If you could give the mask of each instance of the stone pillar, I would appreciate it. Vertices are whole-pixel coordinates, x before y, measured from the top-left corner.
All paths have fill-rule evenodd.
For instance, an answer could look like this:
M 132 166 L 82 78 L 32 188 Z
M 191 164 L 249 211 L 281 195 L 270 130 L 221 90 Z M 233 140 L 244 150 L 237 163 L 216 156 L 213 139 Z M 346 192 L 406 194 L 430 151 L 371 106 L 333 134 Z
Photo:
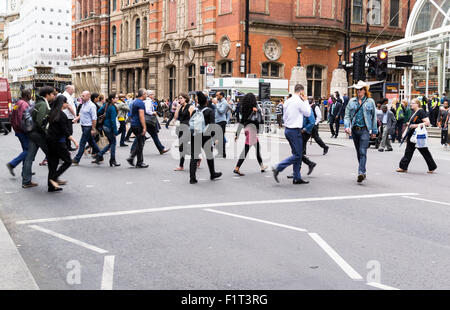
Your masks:
M 307 84 L 306 69 L 303 67 L 293 67 L 292 71 L 291 72 L 291 76 L 289 84 L 289 92 L 290 94 L 294 94 L 294 90 L 296 85 L 299 84 L 303 85 L 305 88 L 305 90 L 307 90 L 308 82 Z
M 116 83 L 116 93 L 119 94 L 122 92 L 121 87 L 121 70 L 116 69 L 116 75 L 115 79 Z
M 147 89 L 147 77 L 146 70 L 144 67 L 141 71 L 141 87 L 142 87 Z
M 348 84 L 346 71 L 344 69 L 340 69 L 338 68 L 333 71 L 331 83 L 330 88 L 330 94 L 334 94 L 337 90 L 341 96 L 342 97 L 346 92 L 348 95 Z
M 138 70 L 140 69 L 134 69 L 134 90 L 133 90 L 136 94 L 138 90 L 139 88 L 139 72 Z

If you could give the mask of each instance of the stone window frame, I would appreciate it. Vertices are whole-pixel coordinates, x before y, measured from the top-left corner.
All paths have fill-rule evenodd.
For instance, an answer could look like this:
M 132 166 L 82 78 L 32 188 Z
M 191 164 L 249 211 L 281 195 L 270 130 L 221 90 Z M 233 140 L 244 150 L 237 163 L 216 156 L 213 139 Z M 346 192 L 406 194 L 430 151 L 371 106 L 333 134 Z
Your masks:
M 169 99 L 169 100 L 173 101 L 177 95 L 177 69 L 176 65 L 172 64 L 166 66 L 166 79 L 165 79 L 167 82 L 167 96 Z M 170 85 L 172 80 L 173 82 L 173 93 L 171 98 L 170 94 Z M 170 75 L 170 70 L 173 69 L 174 75 L 175 76 L 171 78 Z
M 250 14 L 254 14 L 265 15 L 269 16 L 270 15 L 269 0 L 257 0 L 260 1 L 265 1 L 265 12 L 262 12 L 252 11 L 251 2 L 250 3 Z
M 314 74 L 312 79 L 309 79 L 307 73 L 309 67 L 319 67 L 322 69 L 321 82 L 321 98 L 325 96 L 328 96 L 327 92 L 328 74 L 328 67 L 318 63 L 312 63 L 314 64 L 310 64 L 305 68 L 306 70 L 307 84 L 308 84 L 309 80 L 315 81 L 319 79 L 315 78 L 314 79 Z M 307 94 L 309 97 L 310 95 L 308 92 L 308 85 L 307 86 L 306 84 Z M 312 91 L 311 96 L 315 97 L 314 96 Z
M 300 4 L 301 0 L 297 0 L 296 3 L 296 18 L 300 18 L 304 17 L 311 18 L 315 18 L 316 16 L 316 2 L 318 1 L 313 1 L 313 15 L 300 15 Z
M 225 58 L 218 61 L 217 62 L 217 67 L 221 69 L 219 69 L 220 71 L 220 77 L 232 77 L 233 75 L 233 68 L 234 60 L 227 58 Z M 225 63 L 230 63 L 231 72 L 229 73 L 223 73 L 222 69 L 222 65 Z
M 360 25 L 364 25 L 366 20 L 365 15 L 366 9 L 366 5 L 364 0 L 361 0 L 362 4 L 361 22 L 355 22 L 354 19 L 354 1 L 356 0 L 351 0 L 351 24 Z
M 265 61 L 260 63 L 260 74 L 261 78 L 278 79 L 282 79 L 284 78 L 285 64 L 281 62 L 277 61 Z M 274 64 L 278 65 L 278 67 L 279 73 L 277 77 L 273 76 L 270 75 L 271 72 L 269 72 L 269 75 L 263 75 L 262 72 L 263 65 L 265 65 L 266 64 L 270 64 L 268 65 Z M 271 69 L 269 68 L 270 70 L 268 71 L 271 71 Z

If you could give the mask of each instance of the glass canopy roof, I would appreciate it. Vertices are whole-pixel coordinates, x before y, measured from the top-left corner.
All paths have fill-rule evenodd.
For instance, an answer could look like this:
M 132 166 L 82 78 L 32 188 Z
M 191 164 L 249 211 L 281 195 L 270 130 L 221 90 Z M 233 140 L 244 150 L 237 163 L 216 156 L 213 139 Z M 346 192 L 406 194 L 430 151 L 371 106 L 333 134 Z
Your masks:
M 407 37 L 415 35 L 439 28 L 450 24 L 450 20 L 448 16 L 450 12 L 450 0 L 421 0 L 416 3 L 409 20 L 405 36 Z

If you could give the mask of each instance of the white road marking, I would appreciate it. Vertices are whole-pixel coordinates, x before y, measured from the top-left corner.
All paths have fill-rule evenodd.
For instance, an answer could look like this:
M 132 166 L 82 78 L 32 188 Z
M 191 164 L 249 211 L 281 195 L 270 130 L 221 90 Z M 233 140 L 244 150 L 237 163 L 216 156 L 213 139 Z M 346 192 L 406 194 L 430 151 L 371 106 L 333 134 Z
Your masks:
M 274 176 L 268 175 L 264 177 L 269 178 L 273 177 Z
M 126 182 L 126 185 L 131 185 L 135 183 L 132 182 Z
M 198 181 L 206 181 L 206 179 L 198 179 Z
M 171 182 L 171 180 L 163 180 L 163 182 L 167 183 Z
M 288 203 L 311 202 L 328 201 L 377 198 L 404 196 L 411 196 L 420 195 L 417 193 L 386 193 L 382 194 L 375 194 L 361 195 L 343 196 L 325 197 L 289 199 L 254 201 L 240 201 L 234 202 L 212 203 L 192 205 L 177 206 L 156 208 L 122 211 L 101 213 L 97 213 L 80 215 L 51 218 L 18 221 L 15 223 L 19 225 L 51 222 L 57 222 L 70 220 L 74 220 L 95 218 L 115 216 L 138 214 L 171 211 L 179 210 L 196 209 L 211 208 L 235 206 L 243 206 L 256 205 L 273 204 L 278 205 Z
M 240 179 L 240 177 L 233 177 L 233 179 Z
M 261 223 L 279 227 L 302 232 L 307 232 L 307 230 L 302 228 L 299 228 L 282 224 L 277 223 L 258 219 L 239 215 L 211 209 L 204 209 L 204 211 L 212 212 L 215 213 L 229 216 L 243 219 L 247 220 Z
M 18 192 L 13 192 L 5 191 L 5 194 L 14 194 Z
M 113 284 L 114 266 L 115 256 L 110 255 L 112 256 L 105 256 L 104 259 L 104 263 L 102 277 L 101 290 L 112 290 L 113 288 Z
M 450 206 L 450 203 L 437 201 L 431 200 L 420 198 L 412 197 L 408 197 L 408 195 L 403 196 L 401 197 L 404 198 L 416 200 L 428 202 L 438 204 Z
M 385 290 L 401 290 L 397 288 L 396 288 L 381 284 L 381 283 L 374 282 L 370 282 L 365 284 L 367 284 L 367 285 L 377 288 Z
M 325 176 L 331 176 L 333 174 L 329 173 L 325 173 Z
M 351 267 L 336 251 L 332 248 L 316 233 L 308 233 L 309 236 L 328 254 L 338 265 L 351 279 L 356 280 L 363 280 L 362 276 Z
M 55 237 L 66 241 L 77 245 L 83 247 L 101 254 L 105 254 L 109 252 L 107 251 L 92 245 L 86 243 L 75 239 L 64 235 L 44 228 L 36 225 L 30 225 L 29 227 L 36 230 L 50 235 Z
M 93 185 L 86 185 L 87 188 L 93 188 L 95 186 Z

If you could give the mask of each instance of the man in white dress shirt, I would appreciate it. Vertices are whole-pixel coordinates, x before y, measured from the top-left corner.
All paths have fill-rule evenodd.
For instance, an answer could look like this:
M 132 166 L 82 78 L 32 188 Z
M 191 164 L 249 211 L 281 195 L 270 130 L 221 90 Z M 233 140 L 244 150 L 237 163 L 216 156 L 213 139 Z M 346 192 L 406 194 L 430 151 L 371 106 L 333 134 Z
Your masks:
M 301 178 L 300 171 L 303 153 L 303 140 L 302 136 L 303 120 L 305 116 L 309 117 L 312 112 L 311 108 L 304 93 L 304 86 L 300 84 L 296 84 L 294 92 L 296 93 L 291 98 L 286 101 L 283 107 L 283 118 L 285 126 L 285 135 L 290 144 L 293 155 L 287 158 L 277 165 L 273 167 L 273 172 L 276 183 L 279 183 L 278 176 L 280 172 L 281 172 L 289 166 L 293 165 L 293 171 L 294 177 L 293 184 L 305 184 L 309 183 Z
M 68 104 L 68 108 L 62 111 L 66 114 L 66 115 L 68 119 L 68 127 L 72 136 L 73 132 L 73 122 L 76 117 L 76 110 L 75 99 L 73 96 L 75 91 L 75 87 L 72 85 L 68 85 L 65 87 L 65 91 L 63 94 L 67 99 Z M 67 147 L 69 151 L 74 151 L 77 149 L 72 148 L 71 141 L 68 139 L 66 139 Z

